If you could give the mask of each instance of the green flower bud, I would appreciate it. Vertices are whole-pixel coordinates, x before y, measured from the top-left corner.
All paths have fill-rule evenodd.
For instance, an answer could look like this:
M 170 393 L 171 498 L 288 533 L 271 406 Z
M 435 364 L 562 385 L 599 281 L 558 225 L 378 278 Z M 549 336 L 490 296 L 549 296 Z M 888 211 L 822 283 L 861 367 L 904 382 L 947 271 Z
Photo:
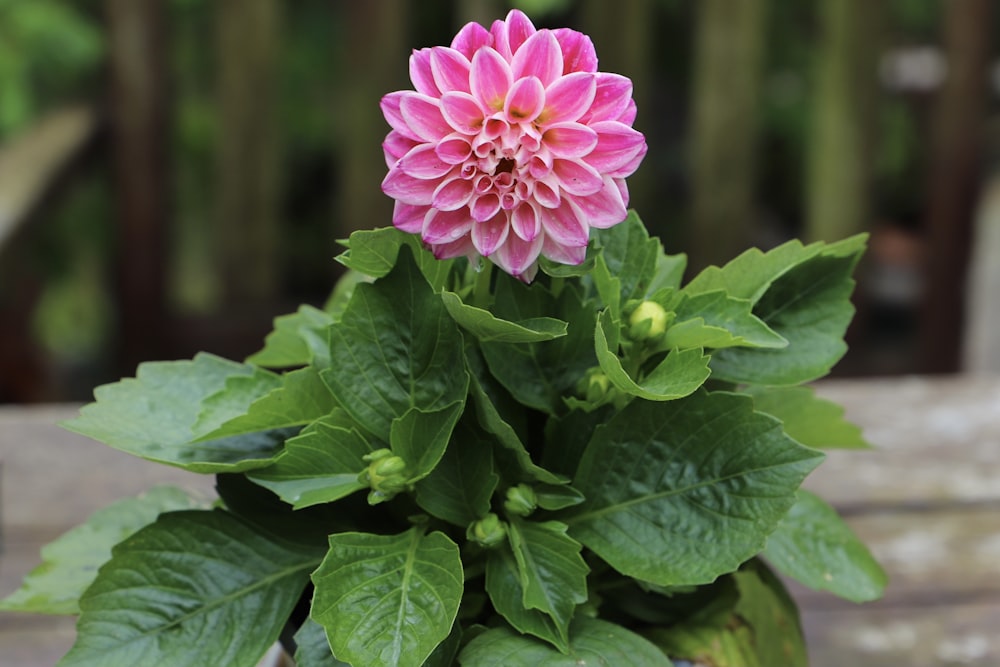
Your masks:
M 531 514 L 537 507 L 537 498 L 533 489 L 526 484 L 521 483 L 514 487 L 508 488 L 504 505 L 504 509 L 510 514 L 525 517 Z
M 664 308 L 656 302 L 645 300 L 639 304 L 629 317 L 629 336 L 634 340 L 642 340 L 655 341 L 662 337 L 666 330 L 668 322 L 668 315 Z
M 502 543 L 506 536 L 507 529 L 505 523 L 494 513 L 488 513 L 481 519 L 471 524 L 467 530 L 467 537 L 481 546 L 485 548 L 492 548 Z
M 585 394 L 586 400 L 593 403 L 599 402 L 606 397 L 611 387 L 609 378 L 603 372 L 596 372 L 589 375 L 588 381 Z
M 360 482 L 369 486 L 373 490 L 369 495 L 369 502 L 373 504 L 387 500 L 409 487 L 408 465 L 404 459 L 394 454 L 388 449 L 383 448 L 375 451 L 363 457 L 364 460 L 369 461 L 369 466 L 357 476 Z

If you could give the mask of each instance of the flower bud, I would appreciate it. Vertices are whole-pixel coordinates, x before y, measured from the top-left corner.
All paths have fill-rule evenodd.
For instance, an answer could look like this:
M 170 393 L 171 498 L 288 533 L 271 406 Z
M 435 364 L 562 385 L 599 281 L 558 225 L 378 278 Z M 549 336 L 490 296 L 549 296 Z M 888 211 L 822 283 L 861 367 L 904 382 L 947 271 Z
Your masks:
M 525 517 L 531 514 L 537 507 L 537 498 L 533 489 L 526 484 L 518 484 L 517 486 L 509 488 L 506 493 L 506 498 L 504 504 L 504 509 L 510 514 Z
M 377 502 L 389 499 L 398 493 L 408 488 L 409 482 L 408 466 L 404 459 L 383 448 L 366 455 L 363 459 L 369 462 L 369 466 L 359 474 L 359 482 L 369 485 L 373 492 L 369 495 L 370 503 L 373 499 Z
M 495 513 L 488 513 L 481 519 L 471 524 L 467 530 L 467 537 L 481 546 L 485 548 L 492 548 L 502 543 L 506 536 L 507 529 L 505 523 L 501 521 Z
M 634 340 L 656 341 L 665 333 L 668 322 L 668 315 L 664 308 L 654 301 L 643 300 L 635 309 L 629 318 L 629 336 Z

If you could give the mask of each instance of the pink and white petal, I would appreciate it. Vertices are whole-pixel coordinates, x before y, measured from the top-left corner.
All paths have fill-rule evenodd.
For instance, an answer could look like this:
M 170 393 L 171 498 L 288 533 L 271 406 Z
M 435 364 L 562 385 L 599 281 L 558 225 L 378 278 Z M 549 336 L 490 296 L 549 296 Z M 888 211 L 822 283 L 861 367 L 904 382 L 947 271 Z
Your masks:
M 598 145 L 598 133 L 593 129 L 582 124 L 569 122 L 571 123 L 559 123 L 549 126 L 543 133 L 541 141 L 555 157 L 573 159 L 589 155 Z
M 436 47 L 431 50 L 430 61 L 434 81 L 441 92 L 455 91 L 470 92 L 469 77 L 471 65 L 469 60 L 457 50 L 445 47 Z
M 407 175 L 403 170 L 394 167 L 388 172 L 381 185 L 382 191 L 391 198 L 410 205 L 431 205 L 434 191 L 439 183 L 435 180 L 420 179 Z
M 468 59 L 471 60 L 475 52 L 484 47 L 490 46 L 492 42 L 492 37 L 489 31 L 478 23 L 470 22 L 465 25 L 458 33 L 453 40 L 450 47 L 458 51 Z
M 501 20 L 496 20 L 491 24 L 490 32 L 492 39 L 492 48 L 498 52 L 508 63 L 512 56 L 506 23 Z
M 639 150 L 631 159 L 631 160 L 620 168 L 607 174 L 608 175 L 617 178 L 623 178 L 632 175 L 638 168 L 645 156 L 648 150 L 648 146 L 644 143 Z
M 388 167 L 393 167 L 397 161 L 412 149 L 420 143 L 403 135 L 395 130 L 391 130 L 386 137 L 382 145 Z
M 424 219 L 430 207 L 428 206 L 416 206 L 397 201 L 395 201 L 392 220 L 394 227 L 408 233 L 420 233 L 422 229 Z
M 587 246 L 567 246 L 558 244 L 548 237 L 546 237 L 541 252 L 542 256 L 559 263 L 570 265 L 580 265 L 586 258 L 587 250 Z
M 529 202 L 522 202 L 512 210 L 510 220 L 510 226 L 514 233 L 524 241 L 532 241 L 541 233 L 541 220 L 538 212 L 535 206 Z
M 507 16 L 504 23 L 509 47 L 512 54 L 516 54 L 519 49 L 532 35 L 536 34 L 536 29 L 528 17 L 522 12 L 516 9 L 510 11 Z
M 416 141 L 423 141 L 422 137 L 413 130 L 404 119 L 400 107 L 402 97 L 407 94 L 412 94 L 411 91 L 396 91 L 383 96 L 380 102 L 380 107 L 386 120 L 393 130 L 410 139 Z
M 409 59 L 409 70 L 410 78 L 417 92 L 433 97 L 439 97 L 441 92 L 434 80 L 431 68 L 430 56 L 432 50 L 428 48 L 418 50 L 414 50 Z
M 539 211 L 544 235 L 550 239 L 552 243 L 570 247 L 586 247 L 589 240 L 589 227 L 580 210 L 576 208 L 568 198 L 564 198 L 560 206 L 553 209 L 543 209 Z
M 542 207 L 549 209 L 558 207 L 562 201 L 557 180 L 552 174 L 544 179 L 535 181 L 532 194 L 534 201 Z
M 549 30 L 541 30 L 531 35 L 515 52 L 511 61 L 511 70 L 515 80 L 531 76 L 537 77 L 542 83 L 546 87 L 563 75 L 563 59 L 559 44 L 554 34 Z
M 541 81 L 533 76 L 518 79 L 511 87 L 507 95 L 504 106 L 504 113 L 506 120 L 510 123 L 530 123 L 536 119 L 541 112 L 545 102 L 545 91 Z
M 443 161 L 438 155 L 434 144 L 426 143 L 415 147 L 400 159 L 396 167 L 408 175 L 415 178 L 441 180 L 454 166 Z
M 435 191 L 433 195 L 432 204 L 435 208 L 445 211 L 457 210 L 467 205 L 473 194 L 473 181 L 459 177 L 443 181 Z
M 454 131 L 443 117 L 438 100 L 434 98 L 414 92 L 405 91 L 400 99 L 400 112 L 404 121 L 422 141 L 437 141 Z
M 501 209 L 501 203 L 499 195 L 492 192 L 480 196 L 473 200 L 470 207 L 472 218 L 480 223 L 489 220 L 498 214 Z
M 454 165 L 463 163 L 472 156 L 472 146 L 468 138 L 464 135 L 456 132 L 443 139 L 435 145 L 435 150 L 439 158 L 446 163 Z
M 496 249 L 490 259 L 505 272 L 526 282 L 531 282 L 537 270 L 537 260 L 543 245 L 544 235 L 540 234 L 531 241 L 524 241 L 515 234 L 508 234 L 505 243 Z
M 483 108 L 492 111 L 499 111 L 503 109 L 504 101 L 512 83 L 512 77 L 509 65 L 498 52 L 492 49 L 482 49 L 474 55 L 471 66 L 470 79 L 471 91 Z
M 538 149 L 527 161 L 528 173 L 533 179 L 539 180 L 544 179 L 551 174 L 554 161 L 552 154 L 547 148 Z
M 483 256 L 492 255 L 498 247 L 506 241 L 509 231 L 509 226 L 506 213 L 501 211 L 488 221 L 474 223 L 471 232 L 471 239 L 477 251 Z
M 626 77 L 616 74 L 601 72 L 595 74 L 596 89 L 594 99 L 580 122 L 589 124 L 606 120 L 618 120 L 628 107 L 632 92 L 632 81 Z
M 624 165 L 629 164 L 642 149 L 645 144 L 645 139 L 643 134 L 625 124 L 615 121 L 604 121 L 591 124 L 590 128 L 596 132 L 597 140 L 594 150 L 585 157 L 585 161 L 601 173 L 608 173 L 621 169 Z
M 585 197 L 578 196 L 574 197 L 569 196 L 565 199 L 571 199 L 589 226 L 601 229 L 609 228 L 623 221 L 627 215 L 627 189 L 625 199 L 616 181 L 624 181 L 620 179 L 614 179 L 610 177 L 605 177 L 604 186 L 599 192 Z
M 626 207 L 628 206 L 630 199 L 629 191 L 626 180 L 623 178 L 613 178 L 613 180 L 618 189 L 623 202 Z
M 590 38 L 584 34 L 568 28 L 561 28 L 553 31 L 563 55 L 563 74 L 580 71 L 585 72 L 597 72 L 598 61 L 595 48 Z
M 591 107 L 596 90 L 595 75 L 587 72 L 576 72 L 559 78 L 546 89 L 546 105 L 537 122 L 545 126 L 557 123 L 577 121 Z
M 603 186 L 603 178 L 595 169 L 581 160 L 555 159 L 553 163 L 553 173 L 556 177 L 562 190 L 569 194 L 581 196 L 587 196 L 600 191 Z
M 440 211 L 432 207 L 425 217 L 421 234 L 423 241 L 429 244 L 439 244 L 450 243 L 459 239 L 469 233 L 474 223 L 467 209 L 462 208 L 454 211 Z
M 478 255 L 469 235 L 467 235 L 457 240 L 448 243 L 436 244 L 428 244 L 436 259 L 443 260 L 464 256 L 473 261 Z
M 627 107 L 617 119 L 619 121 L 631 126 L 635 121 L 637 114 L 637 107 L 634 99 L 630 98 Z
M 476 135 L 482 127 L 484 119 L 483 109 L 475 97 L 468 93 L 456 91 L 450 91 L 442 95 L 440 104 L 442 113 L 446 121 L 457 131 L 470 135 Z

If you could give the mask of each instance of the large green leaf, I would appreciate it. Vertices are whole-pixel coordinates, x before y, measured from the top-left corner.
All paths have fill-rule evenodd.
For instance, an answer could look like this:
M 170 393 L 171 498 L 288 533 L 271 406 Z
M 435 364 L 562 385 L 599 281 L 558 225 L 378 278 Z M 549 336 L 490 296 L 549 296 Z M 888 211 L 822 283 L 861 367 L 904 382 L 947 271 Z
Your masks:
M 676 318 L 667 330 L 661 345 L 663 349 L 678 348 L 723 348 L 736 346 L 766 348 L 785 348 L 789 342 L 773 331 L 751 312 L 753 303 L 746 299 L 737 299 L 720 290 L 691 295 L 681 293 L 669 309 L 676 313 Z
M 746 564 L 733 576 L 740 594 L 735 610 L 738 617 L 752 629 L 755 649 L 761 666 L 780 665 L 790 667 L 808 667 L 808 657 L 797 606 L 788 594 L 780 580 L 757 558 Z
M 396 266 L 388 275 L 372 284 L 358 286 L 339 323 L 331 327 L 331 367 L 322 371 L 322 376 L 340 405 L 360 424 L 381 440 L 388 443 L 393 420 L 412 408 L 430 412 L 439 410 L 465 398 L 468 380 L 464 368 L 463 343 L 462 335 L 438 296 L 434 294 L 419 272 L 408 248 L 402 248 Z
M 618 314 L 615 305 L 645 295 L 650 284 L 656 274 L 662 250 L 659 240 L 650 238 L 647 230 L 635 211 L 631 211 L 622 223 L 595 233 L 601 247 L 594 273 L 605 278 L 597 283 L 603 302 Z
M 392 422 L 390 436 L 390 444 L 392 451 L 406 461 L 411 481 L 417 481 L 423 478 L 433 470 L 440 460 L 444 453 L 456 424 L 461 416 L 464 408 L 464 391 L 462 399 L 439 410 L 427 412 L 412 408 Z M 467 380 L 468 375 L 463 372 L 462 376 Z
M 136 456 L 202 473 L 233 472 L 266 466 L 280 450 L 285 439 L 298 429 L 278 429 L 200 442 L 196 442 L 208 432 L 194 429 L 206 400 L 224 390 L 230 378 L 259 377 L 266 389 L 272 388 L 274 380 L 269 374 L 261 375 L 250 365 L 240 364 L 202 353 L 189 361 L 141 363 L 136 376 L 95 389 L 96 402 L 82 408 L 80 416 L 62 424 L 67 429 L 95 439 Z M 240 384 L 242 399 L 253 400 L 254 391 Z
M 312 578 L 315 585 L 311 617 L 325 628 L 334 655 L 352 664 L 391 667 L 419 667 L 435 648 L 451 631 L 463 593 L 463 569 L 457 545 L 439 531 L 425 535 L 419 526 L 399 535 L 391 536 L 357 533 L 343 533 L 330 536 L 330 551 Z
M 417 483 L 415 490 L 417 503 L 426 511 L 434 516 L 464 528 L 490 511 L 490 500 L 500 478 L 495 474 L 492 452 L 492 441 L 471 423 L 472 417 L 467 413 L 458 424 L 440 462 L 426 478 Z
M 137 665 L 254 665 L 277 638 L 322 554 L 272 541 L 233 515 L 219 510 L 167 513 L 114 548 L 113 555 L 81 599 L 76 644 L 58 665 L 62 667 L 133 667 Z
M 459 663 L 464 667 L 577 667 L 581 665 L 592 667 L 671 667 L 671 662 L 661 650 L 647 640 L 616 624 L 596 619 L 582 617 L 575 620 L 571 626 L 569 652 L 565 654 L 544 643 L 502 627 L 491 629 L 474 638 L 459 654 Z
M 867 548 L 839 516 L 836 511 L 816 495 L 800 489 L 797 501 L 768 540 L 764 556 L 782 573 L 815 590 L 824 590 L 855 602 L 871 601 L 881 597 L 887 582 L 886 574 Z
M 551 616 L 533 608 L 526 607 L 524 601 L 525 587 L 517 560 L 507 543 L 489 551 L 485 577 L 485 587 L 494 608 L 514 628 L 523 634 L 529 634 L 544 640 L 562 652 L 568 651 L 568 633 L 565 627 L 559 628 Z
M 337 261 L 358 272 L 377 278 L 385 276 L 393 271 L 401 248 L 405 247 L 409 248 L 421 272 L 435 291 L 440 291 L 446 284 L 455 260 L 440 260 L 435 258 L 432 253 L 423 248 L 418 236 L 404 232 L 392 227 L 370 230 L 360 230 L 352 233 L 347 244 L 349 249 L 337 257 Z
M 362 458 L 376 449 L 359 431 L 354 422 L 345 411 L 338 409 L 309 426 L 298 436 L 287 441 L 285 450 L 271 466 L 253 471 L 249 476 L 254 482 L 274 492 L 297 509 L 321 503 L 332 502 L 366 487 L 357 477 L 369 464 Z
M 100 566 L 110 559 L 113 546 L 143 527 L 153 522 L 161 512 L 193 508 L 196 503 L 186 492 L 173 487 L 160 486 L 152 488 L 141 496 L 123 499 L 93 513 L 86 522 L 70 530 L 54 541 L 42 547 L 41 554 L 43 562 L 26 576 L 21 587 L 0 601 L 0 610 L 52 614 L 79 614 L 78 600 L 94 579 Z
M 295 660 L 295 667 L 351 667 L 350 665 L 335 658 L 330 647 L 324 628 L 309 617 L 294 635 L 296 645 Z
M 308 305 L 301 305 L 297 312 L 275 318 L 273 331 L 267 335 L 263 348 L 246 359 L 248 363 L 269 368 L 282 368 L 307 365 L 315 360 L 326 356 L 326 330 L 335 319 L 328 313 Z
M 771 385 L 796 385 L 825 375 L 847 350 L 843 336 L 855 312 L 850 300 L 854 285 L 851 275 L 863 249 L 864 236 L 826 247 L 809 259 L 798 264 L 773 281 L 754 305 L 754 313 L 774 331 L 786 339 L 790 345 L 782 349 L 727 348 L 714 354 L 711 363 L 713 377 L 732 382 Z
M 597 432 L 585 451 L 573 483 L 587 500 L 566 513 L 571 535 L 624 574 L 660 585 L 691 585 L 711 582 L 762 550 L 768 536 L 794 502 L 794 495 L 802 480 L 821 461 L 823 454 L 800 446 L 784 434 L 778 420 L 753 411 L 751 399 L 742 395 L 700 391 L 686 398 L 664 403 L 634 400 Z
M 498 318 L 486 310 L 464 303 L 456 293 L 446 291 L 441 293 L 441 297 L 448 311 L 458 324 L 471 333 L 477 340 L 491 342 L 522 343 L 546 341 L 566 335 L 567 323 L 548 317 L 539 317 L 517 322 L 512 322 Z
M 840 448 L 861 449 L 871 447 L 863 437 L 860 428 L 844 419 L 844 408 L 836 403 L 817 397 L 812 387 L 749 387 L 743 390 L 754 398 L 755 410 L 769 414 L 783 421 L 785 433 L 806 446 L 821 448 Z

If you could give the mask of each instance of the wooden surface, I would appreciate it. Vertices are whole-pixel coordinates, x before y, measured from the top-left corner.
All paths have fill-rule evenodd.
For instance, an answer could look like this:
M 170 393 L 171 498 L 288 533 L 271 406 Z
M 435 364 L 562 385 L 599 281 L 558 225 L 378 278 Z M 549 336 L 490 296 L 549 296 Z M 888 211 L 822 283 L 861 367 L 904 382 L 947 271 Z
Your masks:
M 801 606 L 814 667 L 997 667 L 1000 658 L 1000 378 L 927 378 L 828 381 L 819 385 L 819 393 L 846 406 L 850 418 L 864 428 L 876 451 L 830 451 L 828 459 L 809 479 L 806 485 L 837 506 L 888 570 L 891 580 L 884 600 L 859 606 L 795 586 L 792 591 Z M 175 483 L 212 498 L 212 479 L 142 461 L 59 429 L 54 422 L 76 414 L 73 407 L 58 406 L 37 408 L 0 407 L 0 447 L 4 551 L 0 560 L 0 597 L 17 588 L 21 577 L 37 564 L 40 546 L 116 498 L 132 495 L 158 482 Z M 73 642 L 73 619 L 0 613 L 0 667 L 37 667 L 53 665 Z

